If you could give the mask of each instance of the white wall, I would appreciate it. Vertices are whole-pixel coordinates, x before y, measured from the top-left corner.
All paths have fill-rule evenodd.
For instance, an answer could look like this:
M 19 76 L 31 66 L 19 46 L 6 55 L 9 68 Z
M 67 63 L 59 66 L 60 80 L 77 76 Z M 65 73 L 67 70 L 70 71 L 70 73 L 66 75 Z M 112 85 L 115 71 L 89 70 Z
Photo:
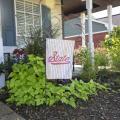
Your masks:
M 4 61 L 3 52 L 3 43 L 2 34 L 2 30 L 1 17 L 1 5 L 0 8 L 0 63 Z

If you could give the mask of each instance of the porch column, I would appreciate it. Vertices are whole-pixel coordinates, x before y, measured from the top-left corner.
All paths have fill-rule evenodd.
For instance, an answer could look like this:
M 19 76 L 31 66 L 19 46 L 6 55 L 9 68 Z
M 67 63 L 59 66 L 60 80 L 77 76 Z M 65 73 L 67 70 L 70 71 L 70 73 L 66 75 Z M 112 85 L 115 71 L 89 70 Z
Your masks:
M 83 13 L 80 13 L 81 26 L 82 27 L 81 31 L 82 29 L 82 35 L 81 33 L 82 41 L 82 48 L 85 48 L 86 46 L 85 42 L 86 44 L 85 34 L 85 12 L 81 12 Z
M 111 32 L 113 28 L 112 19 L 112 5 L 108 5 L 107 7 L 108 19 L 108 32 L 110 33 Z
M 2 25 L 1 16 L 2 18 L 1 13 L 1 0 L 0 3 L 0 63 L 3 62 L 4 62 L 4 58 L 3 49 L 3 45 L 2 32 Z
M 86 0 L 86 5 L 88 16 L 88 32 L 89 42 L 89 46 L 91 61 L 91 63 L 94 69 L 94 48 L 93 35 L 92 22 L 92 15 L 93 1 L 91 0 Z

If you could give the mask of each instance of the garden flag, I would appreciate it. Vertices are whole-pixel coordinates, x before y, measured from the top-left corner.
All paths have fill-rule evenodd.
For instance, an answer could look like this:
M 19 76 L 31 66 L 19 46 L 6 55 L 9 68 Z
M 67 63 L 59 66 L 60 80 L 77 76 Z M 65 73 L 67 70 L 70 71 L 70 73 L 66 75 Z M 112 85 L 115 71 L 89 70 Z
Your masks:
M 72 78 L 73 62 L 74 45 L 75 44 L 74 41 L 68 40 L 63 40 L 51 39 L 47 39 L 46 42 L 46 75 L 47 79 L 70 79 Z

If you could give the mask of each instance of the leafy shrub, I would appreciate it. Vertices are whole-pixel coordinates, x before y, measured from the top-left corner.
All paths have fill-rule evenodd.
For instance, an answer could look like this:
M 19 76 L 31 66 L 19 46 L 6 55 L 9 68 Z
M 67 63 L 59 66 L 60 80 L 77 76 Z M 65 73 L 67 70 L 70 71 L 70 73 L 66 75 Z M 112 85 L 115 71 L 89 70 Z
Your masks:
M 38 93 L 41 92 L 41 93 L 43 92 L 38 90 L 41 90 L 41 88 L 44 88 L 45 84 L 45 68 L 41 58 L 32 56 L 29 57 L 29 62 L 26 64 L 22 63 L 22 62 L 18 64 L 14 64 L 13 67 L 13 71 L 10 75 L 11 80 L 9 81 L 8 82 L 8 87 L 10 90 L 11 96 L 10 101 L 14 101 L 14 100 L 19 104 L 25 103 L 30 104 L 34 104 L 35 102 L 35 97 L 34 99 L 35 93 L 37 96 L 37 91 Z M 12 94 L 13 93 L 15 94 Z
M 38 27 L 40 28 L 36 27 L 38 28 L 34 27 L 31 31 L 30 29 L 29 37 L 30 36 L 29 38 L 25 40 L 25 51 L 29 54 L 33 54 L 40 57 L 45 58 L 45 54 L 46 42 L 46 38 L 57 38 L 55 37 L 59 36 L 59 32 L 60 28 L 59 24 L 56 23 L 54 26 L 48 26 L 43 28 L 45 29 L 41 29 L 44 27 Z
M 78 57 L 80 60 L 80 62 L 83 66 L 83 70 L 81 74 L 80 73 L 80 78 L 84 80 L 85 81 L 89 81 L 90 79 L 94 79 L 95 81 L 96 77 L 97 71 L 93 69 L 91 63 L 90 54 L 88 50 L 89 49 L 81 49 L 78 55 Z
M 97 67 L 100 66 L 104 66 L 105 67 L 109 65 L 109 59 L 107 50 L 104 48 L 97 48 L 95 51 L 95 64 Z
M 39 56 L 43 58 L 45 58 L 45 49 L 46 37 L 40 35 L 44 34 L 43 33 L 41 29 L 39 28 L 35 28 L 33 29 L 32 29 L 30 33 L 30 37 L 25 41 L 25 51 L 29 54 L 33 54 L 37 56 Z
M 88 49 L 82 49 L 75 51 L 75 63 L 83 65 L 83 71 L 81 75 L 80 74 L 80 78 L 85 80 L 87 81 L 91 79 L 95 79 L 94 80 L 96 79 L 96 75 L 98 74 L 99 68 L 98 70 L 99 66 L 104 66 L 105 68 L 108 64 L 109 66 L 109 59 L 107 51 L 105 48 L 98 48 L 96 49 L 95 50 L 95 64 L 94 68 L 95 67 L 94 69 L 92 68 L 90 56 L 89 51 Z
M 82 65 L 83 63 L 83 49 L 79 48 L 80 49 L 75 49 L 74 52 L 74 63 L 78 65 Z M 82 58 L 82 59 L 81 60 L 81 58 Z
M 114 29 L 109 36 L 110 37 L 107 37 L 105 41 L 105 45 L 108 50 L 109 53 L 112 60 L 112 64 L 114 69 L 119 70 L 120 70 L 120 47 L 119 49 L 120 45 L 120 27 L 118 27 L 114 28 Z
M 98 90 L 101 90 L 106 89 L 105 87 L 91 80 L 90 82 L 86 83 L 82 81 L 73 80 L 72 82 L 66 85 L 56 84 L 55 84 L 45 79 L 45 67 L 43 63 L 43 59 L 39 58 L 41 57 L 29 56 L 29 62 L 26 64 L 22 63 L 16 64 L 13 66 L 13 71 L 10 75 L 10 81 L 8 81 L 7 85 L 9 90 L 10 96 L 10 97 L 8 100 L 8 102 L 14 103 L 14 102 L 18 105 L 26 104 L 27 105 L 32 105 L 37 106 L 45 104 L 50 106 L 58 102 L 61 102 L 73 106 L 71 107 L 76 107 L 76 103 L 78 99 L 84 100 L 84 101 L 88 100 L 89 96 L 94 94 L 96 95 Z
M 5 60 L 3 64 L 2 62 L 0 65 L 0 73 L 3 73 L 4 71 L 6 79 L 8 79 L 9 74 L 12 72 L 12 68 L 13 64 L 21 62 L 21 61 L 25 63 L 27 62 L 27 55 L 24 50 L 25 49 L 14 49 L 13 53 L 9 55 L 8 54 Z

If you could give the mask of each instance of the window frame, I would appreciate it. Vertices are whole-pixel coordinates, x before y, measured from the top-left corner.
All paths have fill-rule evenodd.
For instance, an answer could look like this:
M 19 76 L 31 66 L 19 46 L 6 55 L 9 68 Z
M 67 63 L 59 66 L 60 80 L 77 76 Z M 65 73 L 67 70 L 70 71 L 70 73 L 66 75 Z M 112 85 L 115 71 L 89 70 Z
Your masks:
M 18 37 L 22 37 L 20 38 L 24 37 L 25 39 L 29 37 L 30 36 L 26 33 L 28 33 L 27 30 L 27 25 L 31 25 L 29 24 L 27 24 L 26 19 L 26 14 L 32 15 L 32 24 L 30 24 L 34 27 L 42 27 L 42 5 L 43 4 L 34 2 L 34 0 L 31 1 L 27 0 L 17 1 L 19 0 L 14 0 L 14 4 L 15 18 L 16 33 L 16 45 L 20 46 L 18 45 L 18 41 L 19 43 Z M 20 33 L 19 35 L 18 26 L 17 14 L 18 12 L 24 14 L 24 23 L 23 23 L 25 27 L 24 29 L 25 33 L 23 34 Z M 32 5 L 32 13 L 30 12 L 26 12 L 25 8 L 26 2 L 33 4 Z M 23 1 L 24 9 L 23 11 L 17 10 L 17 4 L 16 6 L 17 3 L 18 2 L 22 3 Z M 35 14 L 34 11 L 34 6 L 37 5 L 39 6 L 39 11 L 40 9 L 39 14 Z M 39 25 L 35 25 L 34 23 L 36 19 L 35 20 L 35 16 L 40 18 L 39 19 L 40 24 Z

